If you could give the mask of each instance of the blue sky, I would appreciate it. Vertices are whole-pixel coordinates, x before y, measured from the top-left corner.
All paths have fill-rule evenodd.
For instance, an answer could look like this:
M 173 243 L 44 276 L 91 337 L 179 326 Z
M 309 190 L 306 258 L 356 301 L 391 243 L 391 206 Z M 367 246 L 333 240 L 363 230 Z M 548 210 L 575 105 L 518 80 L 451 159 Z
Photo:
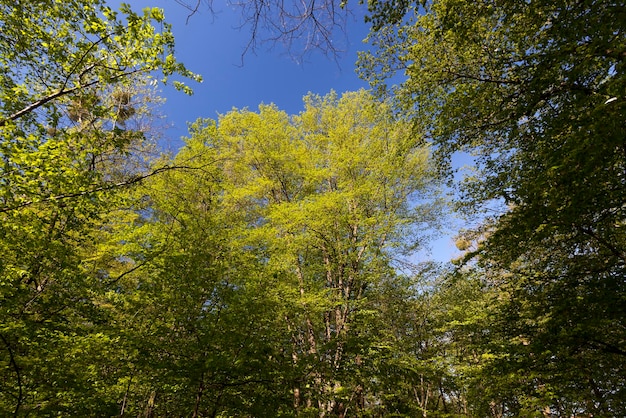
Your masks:
M 249 52 L 242 58 L 242 54 L 250 39 L 249 28 L 237 29 L 240 25 L 240 13 L 219 1 L 214 2 L 214 15 L 201 6 L 197 13 L 189 18 L 189 11 L 172 0 L 136 0 L 131 3 L 133 8 L 138 11 L 145 7 L 159 7 L 165 10 L 166 22 L 172 24 L 176 42 L 176 58 L 193 71 L 202 75 L 205 80 L 201 84 L 190 82 L 195 94 L 190 97 L 169 87 L 164 87 L 162 93 L 167 100 L 162 109 L 166 124 L 170 125 L 162 144 L 174 151 L 183 144 L 180 138 L 187 135 L 187 123 L 200 118 L 217 118 L 218 114 L 227 112 L 234 107 L 256 109 L 260 103 L 273 103 L 289 114 L 297 114 L 303 109 L 302 98 L 309 92 L 324 95 L 332 90 L 341 93 L 369 87 L 355 73 L 356 52 L 367 47 L 362 42 L 369 30 L 362 16 L 347 20 L 346 37 L 337 39 L 341 49 L 345 50 L 337 60 L 315 51 L 301 59 L 294 50 L 291 54 L 279 44 L 270 49 L 271 45 L 259 45 L 255 52 Z M 413 261 L 424 261 L 429 259 L 447 261 L 458 253 L 451 238 L 454 233 L 453 227 L 430 245 L 431 251 L 425 250 L 413 257 Z M 109 0 L 108 4 L 116 9 L 120 2 Z
M 338 40 L 345 52 L 337 60 L 315 51 L 301 59 L 294 50 L 291 54 L 281 45 L 262 44 L 253 52 L 242 55 L 250 39 L 249 28 L 237 29 L 241 25 L 239 12 L 218 1 L 214 2 L 214 14 L 201 6 L 197 13 L 187 19 L 190 12 L 173 0 L 135 0 L 131 6 L 138 11 L 147 6 L 164 8 L 167 22 L 172 24 L 176 42 L 176 58 L 193 71 L 202 75 L 205 80 L 200 84 L 193 82 L 187 83 L 195 90 L 192 98 L 167 87 L 162 91 L 167 101 L 162 110 L 172 127 L 169 131 L 169 141 L 175 149 L 179 144 L 177 140 L 187 132 L 186 123 L 201 117 L 216 118 L 218 113 L 226 113 L 234 107 L 256 109 L 260 103 L 273 103 L 290 114 L 299 113 L 303 108 L 302 97 L 310 92 L 322 95 L 334 90 L 340 93 L 368 87 L 366 83 L 359 79 L 355 71 L 357 51 L 364 48 L 362 41 L 369 30 L 362 17 L 349 19 L 346 30 L 347 38 Z M 114 8 L 118 1 L 109 1 Z

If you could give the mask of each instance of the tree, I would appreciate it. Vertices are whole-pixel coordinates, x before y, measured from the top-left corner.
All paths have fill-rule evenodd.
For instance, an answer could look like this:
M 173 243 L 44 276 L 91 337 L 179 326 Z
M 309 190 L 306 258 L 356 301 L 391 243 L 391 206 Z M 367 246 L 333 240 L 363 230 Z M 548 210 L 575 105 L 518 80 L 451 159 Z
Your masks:
M 195 77 L 173 58 L 173 38 L 160 10 L 147 8 L 142 16 L 123 5 L 121 13 L 112 11 L 103 1 L 78 1 L 0 2 L 0 21 L 3 29 L 0 44 L 0 247 L 2 262 L 0 269 L 0 366 L 2 370 L 0 408 L 14 415 L 91 415 L 118 411 L 116 394 L 106 391 L 116 376 L 103 354 L 116 347 L 116 338 L 106 334 L 108 317 L 97 301 L 108 289 L 107 278 L 89 267 L 91 240 L 103 227 L 107 213 L 123 200 L 115 190 L 151 174 L 131 163 L 141 158 L 137 150 L 145 144 L 144 131 L 133 129 L 133 121 L 139 117 L 148 97 L 133 86 L 145 83 L 149 73 L 160 71 L 164 78 L 176 74 Z
M 289 341 L 275 324 L 282 319 L 275 289 L 276 278 L 254 261 L 260 256 L 252 248 L 242 246 L 233 234 L 241 227 L 241 216 L 221 206 L 222 174 L 213 151 L 197 141 L 180 150 L 173 163 L 179 168 L 151 178 L 132 191 L 136 202 L 142 202 L 132 209 L 133 221 L 114 221 L 111 243 L 100 252 L 109 255 L 109 260 L 102 260 L 102 266 L 115 280 L 117 290 L 104 298 L 116 318 L 114 335 L 124 335 L 129 355 L 126 361 L 133 369 L 125 389 L 125 413 L 175 416 L 261 415 L 270 410 L 279 415 L 282 407 L 290 404 L 288 388 L 280 377 L 288 374 L 280 351 Z M 127 217 L 126 210 L 119 215 Z
M 377 102 L 365 91 L 342 95 L 306 96 L 304 112 L 292 117 L 271 105 L 258 107 L 260 111 L 234 110 L 214 121 L 198 121 L 192 126 L 190 139 L 169 165 L 188 168 L 150 180 L 143 191 L 151 203 L 147 213 L 149 242 L 140 253 L 123 252 L 129 267 L 147 258 L 144 254 L 157 254 L 147 269 L 138 270 L 124 278 L 130 280 L 121 293 L 148 304 L 143 309 L 129 308 L 128 317 L 140 310 L 150 317 L 136 320 L 155 326 L 139 340 L 152 346 L 144 352 L 158 353 L 159 367 L 143 369 L 144 383 L 156 392 L 155 414 L 242 415 L 285 414 L 333 414 L 341 416 L 375 413 L 382 397 L 372 378 L 379 372 L 376 346 L 384 346 L 384 324 L 388 323 L 379 306 L 405 296 L 403 292 L 385 294 L 382 289 L 403 283 L 394 271 L 393 260 L 403 247 L 416 245 L 417 234 L 406 240 L 407 234 L 432 221 L 440 206 L 421 202 L 433 184 L 427 151 L 403 122 L 394 119 L 387 104 Z
M 366 351 L 367 343 L 359 338 L 358 318 L 370 309 L 369 300 L 374 298 L 376 286 L 394 275 L 390 267 L 390 250 L 404 238 L 403 232 L 429 220 L 425 206 L 415 206 L 416 193 L 424 190 L 429 181 L 427 153 L 401 122 L 393 120 L 385 105 L 376 105 L 365 92 L 345 94 L 341 99 L 331 95 L 323 98 L 312 96 L 305 99 L 305 110 L 290 124 L 286 115 L 270 107 L 262 107 L 258 116 L 249 112 L 233 113 L 219 121 L 228 164 L 223 168 L 238 192 L 232 194 L 232 203 L 238 207 L 252 206 L 248 225 L 258 230 L 250 236 L 256 245 L 267 246 L 268 264 L 274 268 L 286 284 L 288 306 L 285 326 L 292 340 L 290 353 L 297 368 L 307 370 L 307 377 L 294 385 L 294 403 L 297 410 L 313 409 L 342 416 L 369 406 L 368 379 L 360 373 L 361 365 L 369 360 Z
M 95 165 L 105 154 L 122 153 L 129 142 L 138 137 L 124 128 L 124 123 L 135 111 L 136 98 L 129 87 L 137 75 L 161 71 L 165 82 L 173 73 L 198 78 L 173 58 L 173 37 L 160 9 L 146 9 L 143 16 L 136 14 L 127 6 L 123 6 L 124 20 L 118 18 L 118 14 L 100 1 L 86 1 L 64 5 L 51 1 L 16 6 L 14 2 L 3 3 L 0 18 L 4 28 L 0 51 L 2 69 L 0 73 L 2 146 L 1 151 L 4 162 L 0 212 L 4 213 L 43 201 L 56 201 L 70 198 L 108 187 L 102 184 L 96 184 L 101 173 Z M 55 159 L 65 157 L 73 171 L 62 174 Z M 175 80 L 175 86 L 190 92 L 189 88 Z M 157 34 L 152 22 L 162 26 L 163 30 Z
M 512 296 L 501 313 L 509 321 L 500 323 L 501 338 L 518 340 L 518 346 L 499 365 L 500 369 L 532 374 L 534 378 L 515 399 L 530 410 L 570 414 L 619 415 L 624 413 L 623 379 L 625 342 L 623 302 L 626 247 L 624 199 L 625 136 L 624 67 L 626 40 L 623 30 L 625 18 L 620 2 L 601 1 L 473 2 L 441 0 L 401 10 L 402 20 L 392 17 L 391 24 L 371 34 L 374 52 L 362 55 L 360 65 L 363 75 L 378 85 L 397 70 L 404 71 L 407 80 L 393 90 L 400 108 L 413 118 L 416 128 L 432 139 L 444 166 L 456 151 L 472 152 L 483 171 L 463 189 L 470 202 L 480 204 L 498 199 L 508 205 L 476 253 L 487 271 L 502 273 L 502 293 Z

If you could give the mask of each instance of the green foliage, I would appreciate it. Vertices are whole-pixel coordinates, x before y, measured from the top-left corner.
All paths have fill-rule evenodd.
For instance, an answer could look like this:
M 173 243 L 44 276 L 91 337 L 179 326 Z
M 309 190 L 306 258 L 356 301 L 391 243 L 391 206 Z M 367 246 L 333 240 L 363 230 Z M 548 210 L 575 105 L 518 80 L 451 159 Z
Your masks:
M 113 210 L 128 204 L 119 187 L 132 184 L 148 174 L 141 165 L 146 156 L 145 129 L 137 124 L 148 113 L 152 96 L 148 88 L 149 74 L 194 76 L 172 58 L 173 39 L 160 11 L 147 9 L 140 16 L 124 5 L 120 13 L 113 11 L 100 1 L 49 1 L 0 2 L 0 187 L 0 410 L 12 415 L 67 416 L 116 415 L 120 410 L 117 383 L 127 377 L 120 335 L 111 333 L 111 312 L 102 305 L 102 297 L 111 290 L 110 278 L 91 261 L 100 257 L 95 251 L 94 240 L 106 237 L 108 217 Z
M 159 360 L 146 361 L 145 355 L 135 356 L 136 377 L 130 388 L 134 400 L 127 410 L 140 411 L 149 401 L 142 392 L 159 400 L 150 407 L 154 414 L 240 415 L 316 415 L 323 413 L 374 414 L 382 394 L 372 380 L 382 367 L 375 346 L 383 346 L 388 319 L 380 307 L 399 302 L 406 294 L 385 295 L 384 288 L 398 282 L 391 259 L 405 244 L 406 233 L 430 220 L 438 207 L 415 205 L 415 198 L 426 196 L 433 181 L 426 151 L 405 124 L 394 120 L 387 105 L 376 102 L 364 91 L 342 95 L 306 96 L 304 112 L 292 117 L 272 106 L 261 106 L 258 112 L 234 110 L 214 121 L 197 121 L 191 128 L 191 138 L 170 164 L 181 168 L 150 180 L 139 192 L 149 196 L 150 208 L 140 235 L 123 241 L 136 242 L 147 236 L 144 249 L 134 254 L 126 243 L 117 252 L 127 258 L 128 268 L 149 259 L 150 263 L 124 277 L 117 293 L 131 305 L 121 308 L 121 317 L 135 317 L 132 333 L 140 352 Z
M 123 129 L 124 122 L 134 113 L 129 96 L 120 103 L 121 94 L 133 94 L 131 87 L 135 75 L 161 71 L 164 77 L 177 73 L 189 77 L 196 77 L 173 59 L 173 39 L 168 25 L 162 22 L 162 11 L 146 9 L 143 16 L 136 14 L 127 6 L 123 7 L 124 20 L 119 19 L 118 14 L 99 1 L 78 1 L 74 2 L 44 1 L 23 3 L 18 8 L 13 1 L 0 6 L 0 18 L 3 28 L 3 36 L 0 42 L 0 123 L 1 131 L 0 153 L 3 159 L 0 207 L 4 212 L 43 200 L 56 199 L 63 195 L 87 192 L 97 179 L 94 160 L 112 151 L 121 153 L 134 137 Z M 158 34 L 152 24 L 163 25 Z M 65 159 L 64 163 L 57 163 L 58 158 Z
M 151 159 L 145 117 L 149 116 L 155 80 L 180 76 L 196 79 L 173 55 L 173 37 L 160 9 L 147 9 L 138 15 L 126 4 L 116 13 L 99 0 L 0 2 L 0 303 L 0 410 L 14 415 L 61 416 L 616 416 L 624 415 L 626 234 L 625 192 L 624 15 L 618 3 L 597 1 L 369 1 L 372 50 L 360 57 L 360 72 L 385 94 L 385 80 L 400 70 L 407 80 L 392 89 L 394 103 L 376 101 L 369 92 L 305 96 L 303 113 L 291 116 L 272 105 L 261 105 L 257 111 L 239 110 L 192 124 L 190 138 L 174 158 Z M 434 172 L 445 172 L 455 152 L 470 152 L 479 166 L 479 176 L 464 181 L 462 208 L 478 210 L 495 201 L 508 208 L 457 240 L 465 256 L 449 269 L 431 266 L 407 277 L 397 261 L 423 243 L 423 233 L 441 215 Z M 175 87 L 190 92 L 178 79 Z
M 623 7 L 618 3 L 605 1 L 473 2 L 441 0 L 428 3 L 422 13 L 404 14 L 404 20 L 392 19 L 397 25 L 382 27 L 369 38 L 377 48 L 360 58 L 362 74 L 378 86 L 397 70 L 403 71 L 407 80 L 393 90 L 400 109 L 413 119 L 416 129 L 433 138 L 442 168 L 447 168 L 450 157 L 457 151 L 472 153 L 481 169 L 480 176 L 465 183 L 465 203 L 480 205 L 494 200 L 506 203 L 509 209 L 488 226 L 490 230 L 476 251 L 482 274 L 499 277 L 495 281 L 504 298 L 496 303 L 498 318 L 489 326 L 493 344 L 501 344 L 488 376 L 508 376 L 491 381 L 492 399 L 505 415 L 552 413 L 562 416 L 585 414 L 612 416 L 624 414 L 624 345 L 626 237 L 623 226 L 626 219 L 624 185 L 626 121 L 624 58 L 626 48 Z

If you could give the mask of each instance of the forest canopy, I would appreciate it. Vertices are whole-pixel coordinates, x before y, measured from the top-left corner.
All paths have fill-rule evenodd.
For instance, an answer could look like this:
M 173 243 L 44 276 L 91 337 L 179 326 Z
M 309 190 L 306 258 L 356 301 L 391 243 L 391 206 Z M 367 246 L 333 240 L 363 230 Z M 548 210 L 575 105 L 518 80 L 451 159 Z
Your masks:
M 167 155 L 155 140 L 162 133 L 155 116 L 161 82 L 191 94 L 183 80 L 201 80 L 174 57 L 174 37 L 162 9 L 148 8 L 139 13 L 123 4 L 118 12 L 100 0 L 46 1 L 0 2 L 0 365 L 0 410 L 11 416 L 275 416 L 590 417 L 626 415 L 626 205 L 625 13 L 622 3 L 610 1 L 392 1 L 295 3 L 251 0 L 240 4 L 243 20 L 252 24 L 251 48 L 265 28 L 292 48 L 319 48 L 332 54 L 333 37 L 351 11 L 362 8 L 372 32 L 355 66 L 372 90 L 304 96 L 302 112 L 291 114 L 270 103 L 193 121 L 183 147 Z M 444 221 L 451 208 L 478 216 L 479 222 L 456 232 L 461 257 L 447 263 L 415 262 L 415 254 Z M 460 152 L 473 157 L 475 174 L 458 181 L 452 161 Z M 495 201 L 504 210 L 486 216 Z M 212 2 L 186 4 L 193 11 Z M 446 203 L 446 186 L 455 193 Z

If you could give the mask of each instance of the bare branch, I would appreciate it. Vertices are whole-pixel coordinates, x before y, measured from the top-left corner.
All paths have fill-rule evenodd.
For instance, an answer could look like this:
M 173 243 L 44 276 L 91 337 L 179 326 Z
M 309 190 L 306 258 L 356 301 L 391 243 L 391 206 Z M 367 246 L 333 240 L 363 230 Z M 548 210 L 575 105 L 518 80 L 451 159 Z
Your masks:
M 346 28 L 348 20 L 352 13 L 345 7 L 337 7 L 335 0 L 234 0 L 227 3 L 240 10 L 241 22 L 237 29 L 249 28 L 250 38 L 242 53 L 242 59 L 249 52 L 254 52 L 260 44 L 270 43 L 272 47 L 279 43 L 284 45 L 288 52 L 298 58 L 314 51 L 319 51 L 336 59 L 345 51 L 341 45 L 347 43 Z M 200 0 L 190 3 L 184 0 L 174 0 L 179 4 L 191 11 L 190 17 L 197 12 L 201 2 L 207 6 L 211 13 L 215 13 L 212 0 Z

